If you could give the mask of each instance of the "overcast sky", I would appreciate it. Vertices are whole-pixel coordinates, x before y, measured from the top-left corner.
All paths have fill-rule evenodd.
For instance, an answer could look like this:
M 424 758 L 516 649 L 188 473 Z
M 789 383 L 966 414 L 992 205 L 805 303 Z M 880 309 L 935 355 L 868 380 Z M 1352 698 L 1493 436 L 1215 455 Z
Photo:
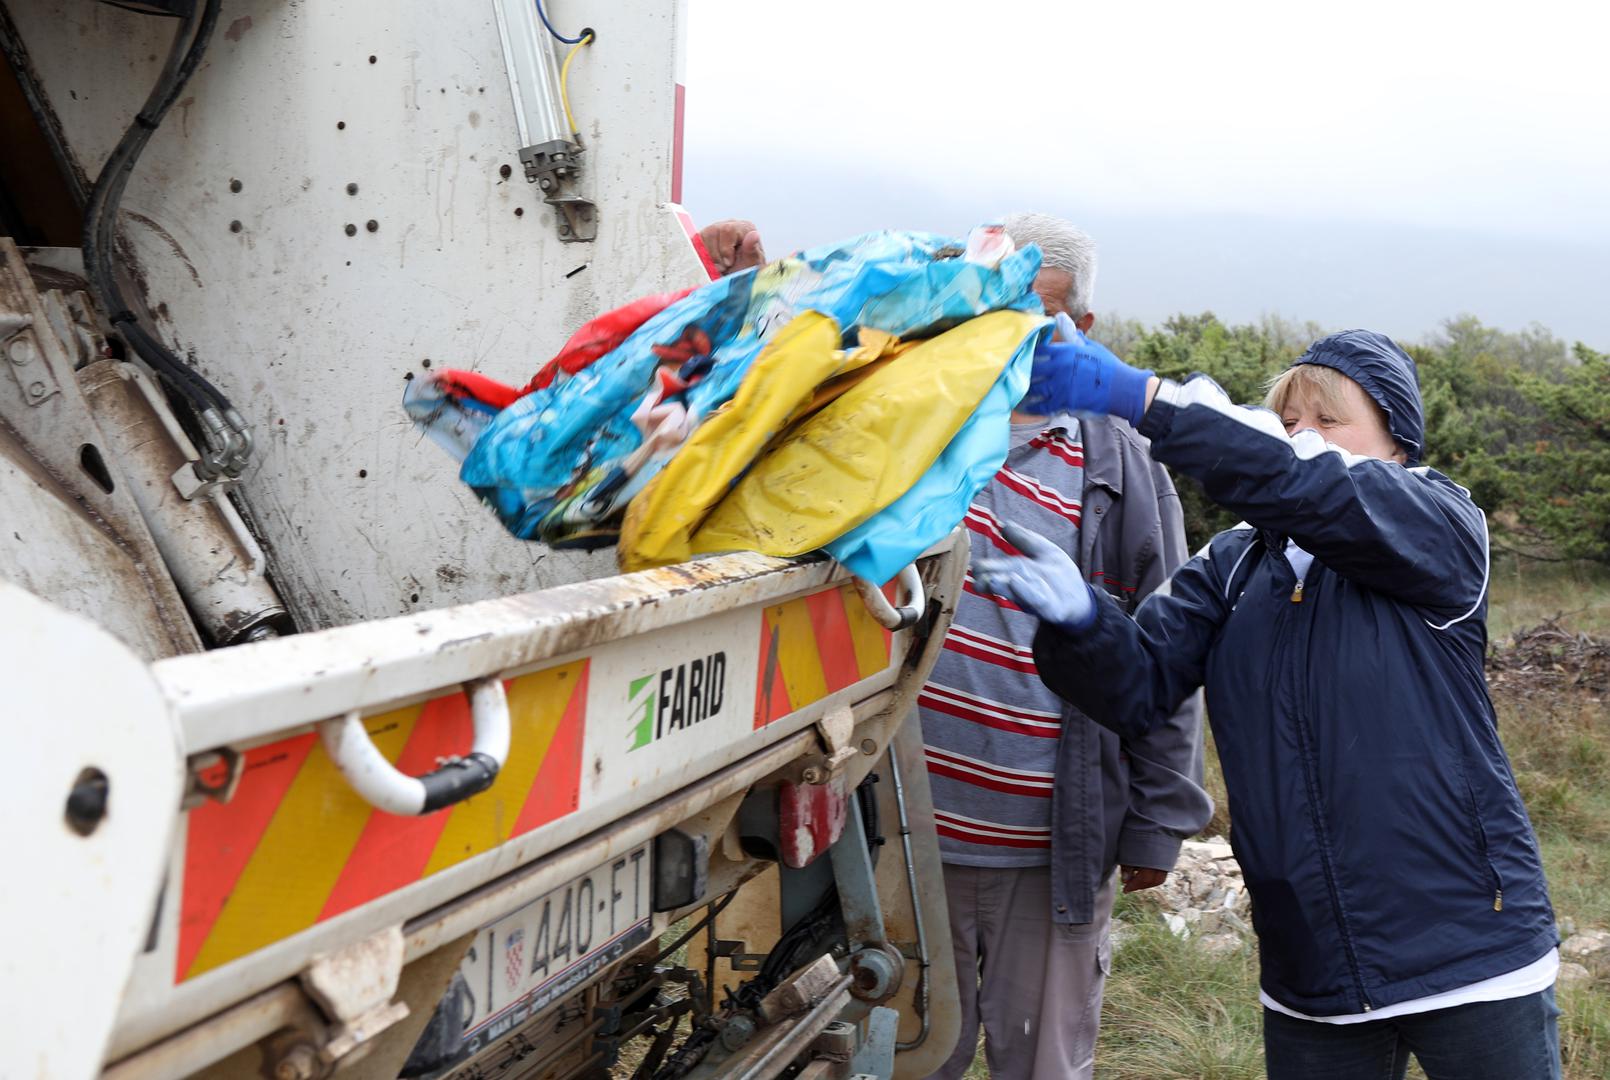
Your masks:
M 1463 311 L 1512 330 L 1536 320 L 1563 336 L 1610 349 L 1610 83 L 1603 54 L 1610 22 L 1603 5 L 1547 0 L 1521 5 L 1362 1 L 1337 7 L 1268 0 L 1223 3 L 819 2 L 804 4 L 690 0 L 685 202 L 698 220 L 745 216 L 760 224 L 770 255 L 884 226 L 956 231 L 1012 208 L 1041 208 L 1072 218 L 1094 235 L 1102 252 L 1096 310 L 1155 321 L 1175 312 L 1211 310 L 1235 322 L 1273 313 L 1332 326 L 1369 325 L 1414 340 Z

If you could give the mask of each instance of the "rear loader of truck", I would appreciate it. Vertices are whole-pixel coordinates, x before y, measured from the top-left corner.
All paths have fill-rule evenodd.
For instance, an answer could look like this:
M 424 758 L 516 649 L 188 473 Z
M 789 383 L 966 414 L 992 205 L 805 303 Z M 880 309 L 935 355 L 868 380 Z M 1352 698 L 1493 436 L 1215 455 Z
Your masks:
M 651 3 L 310 4 L 286 0 L 176 0 L 119 6 L 86 0 L 0 0 L 0 633 L 14 769 L 0 802 L 10 858 L 0 979 L 0 1077 L 441 1077 L 924 1076 L 949 1055 L 959 1019 L 920 736 L 908 719 L 960 591 L 968 545 L 958 533 L 879 590 L 822 558 L 787 561 L 740 553 L 618 576 L 607 552 L 555 551 L 508 537 L 399 413 L 403 385 L 436 363 L 519 377 L 600 309 L 701 280 L 680 198 L 683 8 Z

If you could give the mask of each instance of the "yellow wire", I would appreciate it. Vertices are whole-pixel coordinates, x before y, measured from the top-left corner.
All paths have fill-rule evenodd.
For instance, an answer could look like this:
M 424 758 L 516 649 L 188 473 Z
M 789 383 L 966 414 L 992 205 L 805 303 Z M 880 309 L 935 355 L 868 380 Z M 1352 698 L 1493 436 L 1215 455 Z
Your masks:
M 568 73 L 573 59 L 580 50 L 592 42 L 594 35 L 589 33 L 571 47 L 562 64 L 560 82 L 561 99 L 567 122 L 573 135 L 579 136 L 579 129 L 574 119 L 568 95 Z

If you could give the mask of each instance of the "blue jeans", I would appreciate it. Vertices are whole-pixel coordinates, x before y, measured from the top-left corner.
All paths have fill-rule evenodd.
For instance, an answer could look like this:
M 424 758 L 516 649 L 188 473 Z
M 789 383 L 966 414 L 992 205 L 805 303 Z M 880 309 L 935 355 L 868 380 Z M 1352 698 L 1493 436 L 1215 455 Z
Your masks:
M 1267 1074 L 1270 1080 L 1404 1080 L 1411 1052 L 1431 1080 L 1560 1080 L 1562 1074 L 1554 988 L 1534 994 L 1504 1001 L 1482 1002 L 1376 1021 L 1341 1026 L 1302 1020 L 1265 1008 L 1263 1029 Z

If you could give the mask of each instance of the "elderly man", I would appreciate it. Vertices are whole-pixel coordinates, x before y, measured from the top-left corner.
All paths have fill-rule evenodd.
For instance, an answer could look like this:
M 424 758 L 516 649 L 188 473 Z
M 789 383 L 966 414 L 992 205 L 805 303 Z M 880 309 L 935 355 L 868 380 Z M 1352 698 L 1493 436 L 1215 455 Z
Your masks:
M 1032 651 L 1036 619 L 1013 605 L 975 590 L 969 577 L 941 656 L 919 700 L 961 997 L 962 1027 L 957 1049 L 935 1076 L 958 1079 L 972 1062 L 982 1022 L 991 1076 L 999 1079 L 1091 1077 L 1102 992 L 1110 961 L 1109 928 L 1118 866 L 1126 893 L 1159 885 L 1176 862 L 1180 841 L 1205 826 L 1213 807 L 1201 787 L 1200 715 L 1194 699 L 1167 723 L 1142 739 L 1126 740 L 1080 718 L 1039 680 Z M 1014 414 L 1006 464 L 973 503 L 966 519 L 974 544 L 1016 553 L 1001 533 L 1003 521 L 1032 529 L 1060 546 L 1128 611 L 1186 560 L 1181 507 L 1171 481 L 1127 422 L 1104 416 Z M 1038 244 L 1044 260 L 1034 286 L 1049 314 L 1068 313 L 1081 332 L 1089 330 L 1096 259 L 1093 241 L 1066 220 L 1025 212 L 1003 222 L 1016 245 Z

